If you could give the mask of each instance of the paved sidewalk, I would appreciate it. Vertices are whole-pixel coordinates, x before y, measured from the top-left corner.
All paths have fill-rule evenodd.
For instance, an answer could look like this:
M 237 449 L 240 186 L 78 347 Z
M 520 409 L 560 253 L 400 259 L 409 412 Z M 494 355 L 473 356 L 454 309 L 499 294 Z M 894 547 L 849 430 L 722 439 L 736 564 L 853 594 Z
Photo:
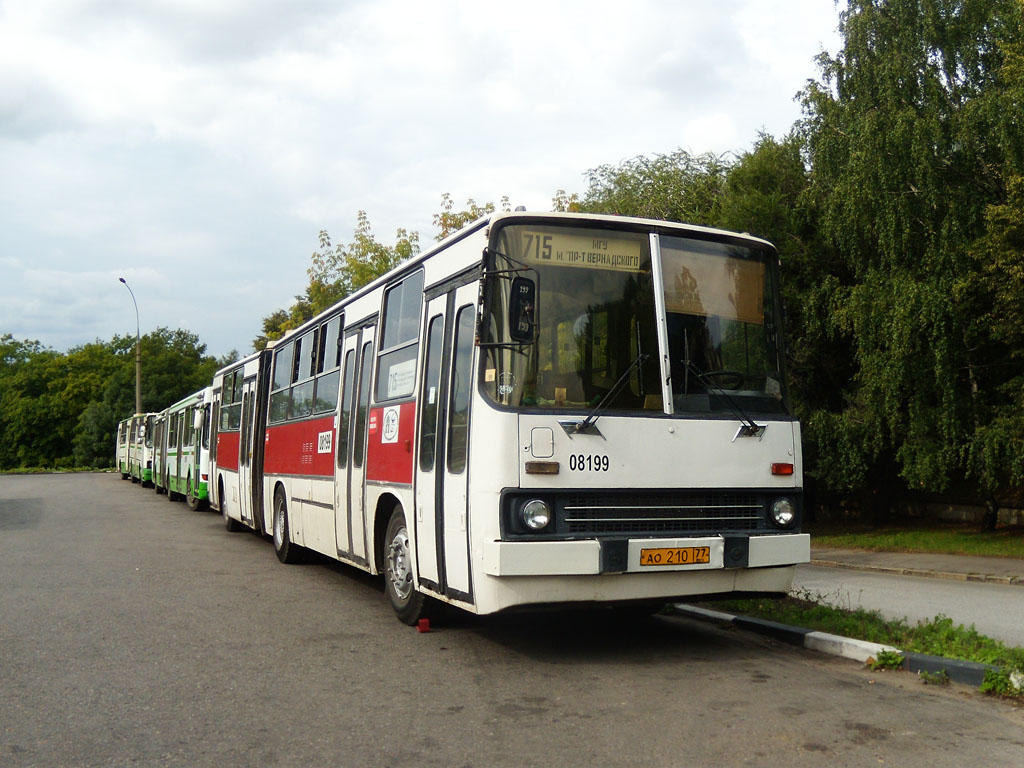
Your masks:
M 983 581 L 1024 586 L 1024 560 L 1013 558 L 916 553 L 877 552 L 814 547 L 812 539 L 811 564 L 886 573 L 970 581 Z

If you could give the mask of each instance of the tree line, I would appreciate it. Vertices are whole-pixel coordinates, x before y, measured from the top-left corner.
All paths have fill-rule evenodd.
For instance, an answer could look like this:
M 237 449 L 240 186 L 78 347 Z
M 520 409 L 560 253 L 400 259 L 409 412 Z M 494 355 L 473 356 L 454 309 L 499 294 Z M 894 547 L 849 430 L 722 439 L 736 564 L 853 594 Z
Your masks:
M 911 491 L 968 495 L 988 505 L 992 525 L 997 505 L 1017 501 L 1024 484 L 1024 7 L 1019 0 L 851 0 L 839 15 L 840 51 L 818 56 L 815 73 L 798 95 L 804 116 L 783 137 L 762 134 L 750 150 L 721 156 L 683 151 L 637 157 L 591 169 L 583 193 L 556 192 L 552 209 L 644 216 L 750 232 L 772 241 L 780 252 L 789 341 L 787 359 L 792 403 L 803 424 L 808 485 L 825 494 L 860 496 L 863 506 L 885 512 L 890 498 Z M 377 241 L 365 212 L 359 213 L 352 242 L 335 245 L 325 230 L 312 256 L 307 289 L 290 307 L 268 315 L 253 346 L 259 348 L 421 250 L 418 233 L 399 229 L 393 245 Z M 461 211 L 446 194 L 434 219 L 439 239 L 497 206 L 470 200 Z M 6 436 L 7 386 L 0 405 L 0 466 L 23 459 Z M 18 426 L 20 440 L 37 433 L 30 421 Z M 101 396 L 75 400 L 83 406 L 105 398 Z M 64 415 L 78 424 L 83 411 Z
M 115 336 L 110 342 L 97 341 L 60 353 L 33 341 L 21 341 L 6 333 L 0 339 L 0 470 L 30 468 L 112 467 L 117 422 L 135 412 L 135 336 Z M 216 369 L 230 361 L 230 356 L 220 360 L 206 354 L 206 346 L 191 332 L 158 328 L 140 338 L 144 372 L 141 395 L 143 411 L 156 411 L 209 384 Z

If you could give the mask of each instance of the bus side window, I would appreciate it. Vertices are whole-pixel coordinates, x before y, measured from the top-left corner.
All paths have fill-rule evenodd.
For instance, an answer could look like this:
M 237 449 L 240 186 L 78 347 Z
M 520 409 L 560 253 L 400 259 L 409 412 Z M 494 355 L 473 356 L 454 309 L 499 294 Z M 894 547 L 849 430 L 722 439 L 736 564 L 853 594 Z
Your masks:
M 369 391 L 372 357 L 372 342 L 367 342 L 362 349 L 360 365 L 360 378 L 358 394 L 358 403 L 355 416 L 355 429 L 353 437 L 353 467 L 362 467 L 365 450 L 367 415 L 370 392 Z
M 274 423 L 287 419 L 291 395 L 290 387 L 294 371 L 295 341 L 277 349 L 275 353 L 271 388 L 269 422 Z
M 341 413 L 337 439 L 337 466 L 344 469 L 347 464 L 347 455 L 349 435 L 353 405 L 355 350 L 350 350 L 345 354 L 343 386 L 341 396 Z
M 448 420 L 449 424 L 447 446 L 448 444 L 447 462 L 449 471 L 454 474 L 462 473 L 466 469 L 468 440 L 468 424 L 473 351 L 474 347 L 474 314 L 472 305 L 460 308 L 456 321 L 452 379 L 452 387 Z
M 404 397 L 412 395 L 415 385 L 416 361 L 418 350 L 424 274 L 421 269 L 385 292 L 381 334 L 379 338 L 379 349 L 376 402 Z
M 313 408 L 314 413 L 325 413 L 336 409 L 339 393 L 339 368 L 341 360 L 340 328 L 341 315 L 320 326 L 316 358 L 316 379 Z
M 427 336 L 427 345 L 425 355 L 425 371 L 420 413 L 420 428 L 419 432 L 420 448 L 419 460 L 421 471 L 428 472 L 433 471 L 436 452 L 436 436 L 439 400 L 439 390 L 443 341 L 443 316 L 437 315 L 430 320 Z

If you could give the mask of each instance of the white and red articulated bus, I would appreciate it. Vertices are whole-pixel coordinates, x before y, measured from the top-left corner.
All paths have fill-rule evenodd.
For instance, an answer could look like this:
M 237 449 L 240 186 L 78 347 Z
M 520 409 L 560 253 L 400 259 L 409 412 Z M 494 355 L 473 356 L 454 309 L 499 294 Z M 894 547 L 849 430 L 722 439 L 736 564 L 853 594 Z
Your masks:
M 212 385 L 212 435 L 209 496 L 230 530 L 246 527 L 271 535 L 278 558 L 289 563 L 307 549 L 384 576 L 388 598 L 400 620 L 415 623 L 436 599 L 482 615 L 521 606 L 585 603 L 650 605 L 708 595 L 786 594 L 796 564 L 809 560 L 809 537 L 801 532 L 802 478 L 800 427 L 787 402 L 777 255 L 770 243 L 747 235 L 660 221 L 578 214 L 507 212 L 487 216 L 360 290 L 259 352 L 218 372 Z

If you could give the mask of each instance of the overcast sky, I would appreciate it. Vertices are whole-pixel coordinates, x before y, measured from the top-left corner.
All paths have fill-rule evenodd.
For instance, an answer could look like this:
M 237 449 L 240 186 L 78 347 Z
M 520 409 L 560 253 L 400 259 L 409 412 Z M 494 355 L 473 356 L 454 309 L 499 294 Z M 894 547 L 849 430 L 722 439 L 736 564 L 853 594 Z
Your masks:
M 839 48 L 834 0 L 668 0 L 465 2 L 302 0 L 0 0 L 0 331 L 62 349 L 135 331 L 134 307 L 118 277 L 126 277 L 138 301 L 143 334 L 158 326 L 192 330 L 214 355 L 249 351 L 262 318 L 303 291 L 319 230 L 327 228 L 336 242 L 349 242 L 359 209 L 366 210 L 377 238 L 390 243 L 398 226 L 419 231 L 424 246 L 434 241 L 433 216 L 445 191 L 460 205 L 469 198 L 549 211 L 556 190 L 584 193 L 587 169 L 643 154 L 747 150 L 761 130 L 782 136 L 801 115 L 794 96 L 816 72 L 813 58 Z

